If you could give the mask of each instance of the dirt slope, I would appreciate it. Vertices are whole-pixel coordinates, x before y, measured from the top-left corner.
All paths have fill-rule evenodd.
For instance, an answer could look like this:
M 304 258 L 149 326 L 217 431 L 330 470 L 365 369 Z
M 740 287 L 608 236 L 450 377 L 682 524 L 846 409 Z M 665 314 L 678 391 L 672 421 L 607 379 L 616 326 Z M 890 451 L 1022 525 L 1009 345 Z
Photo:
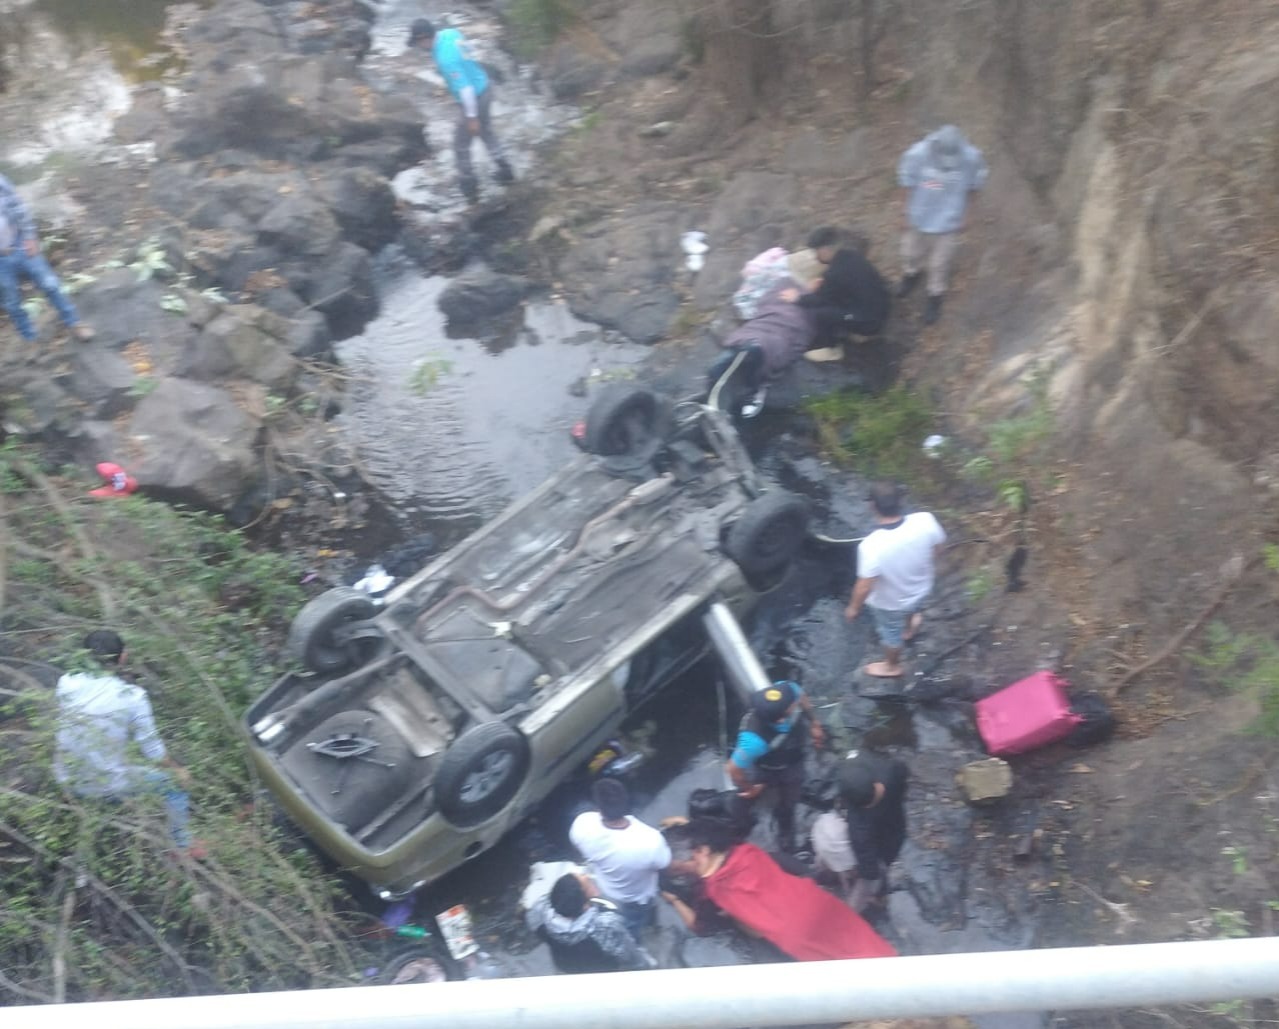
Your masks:
M 922 332 L 916 306 L 903 305 L 888 336 L 900 346 L 903 376 L 930 394 L 951 428 L 980 449 L 993 421 L 1046 405 L 1052 438 L 1033 486 L 1032 588 L 1003 602 L 998 617 L 1021 630 L 984 656 L 987 673 L 1013 677 L 1047 647 L 1058 651 L 1075 682 L 1111 693 L 1123 721 L 1118 739 L 1075 760 L 1061 759 L 1043 802 L 1072 823 L 1070 837 L 1056 844 L 1059 879 L 1045 884 L 1051 943 L 1130 942 L 1270 933 L 1279 884 L 1274 808 L 1279 794 L 1273 744 L 1253 733 L 1256 700 L 1226 692 L 1237 667 L 1197 668 L 1184 654 L 1204 649 L 1198 633 L 1115 693 L 1126 672 L 1159 654 L 1222 592 L 1211 619 L 1271 638 L 1276 575 L 1257 560 L 1275 534 L 1279 439 L 1276 275 L 1279 271 L 1279 8 L 1262 0 L 1032 3 L 1028 0 L 716 3 L 641 0 L 596 4 L 560 47 L 602 65 L 582 130 L 557 154 L 549 212 L 573 240 L 674 203 L 687 227 L 707 228 L 723 260 L 681 287 L 687 300 L 667 346 L 686 346 L 731 291 L 740 262 L 773 242 L 796 246 L 816 223 L 856 224 L 871 235 L 876 263 L 893 275 L 900 216 L 893 168 L 903 148 L 940 122 L 957 122 L 987 154 L 992 176 L 972 222 L 942 323 Z M 630 56 L 665 33 L 677 57 L 658 75 L 628 71 Z M 870 7 L 880 18 L 869 92 L 860 60 L 861 14 Z M 969 510 L 970 527 L 993 537 L 1007 518 Z M 1181 1012 L 1178 1024 L 1232 1024 L 1208 1012 Z M 1250 569 L 1232 588 L 1221 568 L 1232 556 Z M 1124 1025 L 1161 1024 L 1161 1016 L 1127 1013 Z

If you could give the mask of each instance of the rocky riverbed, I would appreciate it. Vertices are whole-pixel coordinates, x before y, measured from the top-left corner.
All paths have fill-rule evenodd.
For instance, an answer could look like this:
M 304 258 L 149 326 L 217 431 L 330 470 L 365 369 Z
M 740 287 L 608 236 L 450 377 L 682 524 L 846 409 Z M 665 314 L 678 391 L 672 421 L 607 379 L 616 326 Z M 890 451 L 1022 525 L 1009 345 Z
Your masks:
M 397 44 L 414 4 L 224 2 L 185 13 L 180 72 L 164 85 L 141 86 L 115 129 L 117 164 L 75 166 L 41 206 L 60 269 L 88 276 L 76 297 L 99 336 L 83 349 L 48 330 L 35 351 L 0 332 L 4 429 L 86 469 L 105 458 L 128 465 L 151 495 L 224 512 L 297 550 L 338 550 L 319 578 L 337 581 L 351 555 L 370 557 L 399 534 L 443 523 L 460 533 L 528 484 L 569 445 L 561 432 L 586 408 L 593 385 L 627 373 L 678 395 L 706 368 L 741 261 L 768 244 L 796 241 L 815 222 L 845 220 L 852 198 L 883 247 L 893 236 L 879 170 L 890 164 L 895 135 L 846 124 L 843 107 L 819 88 L 780 104 L 775 123 L 793 129 L 786 138 L 755 131 L 717 102 L 681 43 L 681 23 L 609 8 L 593 23 L 602 47 L 576 33 L 546 54 L 538 77 L 501 54 L 499 22 L 486 11 L 465 12 L 468 29 L 506 64 L 522 182 L 466 211 L 451 188 L 447 152 L 422 165 L 447 139 L 448 108 L 435 84 L 403 65 Z M 764 608 L 752 638 L 772 674 L 799 677 L 850 746 L 872 744 L 905 753 L 912 764 L 911 837 L 891 894 L 886 931 L 908 951 L 927 952 L 1209 934 L 1220 889 L 1237 890 L 1249 911 L 1266 890 L 1264 877 L 1241 885 L 1212 863 L 1222 830 L 1245 849 L 1268 853 L 1261 827 L 1246 828 L 1248 798 L 1272 794 L 1273 762 L 1237 733 L 1250 709 L 1192 682 L 1220 715 L 1206 736 L 1174 722 L 1168 750 L 1143 737 L 1084 755 L 1056 749 L 1018 761 L 1013 794 L 990 810 L 965 806 L 953 783 L 958 766 L 981 753 L 971 722 L 971 701 L 1047 662 L 1088 687 L 1106 679 L 1109 654 L 1134 638 L 1087 611 L 1088 583 L 1065 512 L 1079 510 L 1065 466 L 1051 487 L 1067 498 L 1035 521 L 1028 590 L 1008 595 L 990 577 L 1012 550 L 1016 520 L 985 492 L 951 475 L 931 494 L 954 538 L 946 574 L 913 662 L 931 686 L 885 691 L 852 675 L 868 643 L 865 626 L 845 627 L 840 613 L 849 575 L 845 551 L 816 549 Z M 827 524 L 864 532 L 863 482 L 826 464 L 800 400 L 850 384 L 878 388 L 938 357 L 943 340 L 920 329 L 909 308 L 894 321 L 883 346 L 832 368 L 801 367 L 773 396 L 747 440 L 766 472 L 812 498 Z M 686 787 L 714 779 L 724 723 L 714 704 L 714 670 L 704 667 L 679 689 L 698 688 L 699 733 L 665 735 L 686 709 L 678 698 L 632 728 L 655 752 L 638 782 L 649 815 L 672 813 Z M 559 846 L 563 812 L 551 805 L 532 833 L 448 881 L 439 899 L 469 901 L 489 939 L 505 933 L 524 860 Z M 457 337 L 432 309 L 441 279 L 467 269 L 453 321 L 483 325 Z M 1178 840 L 1149 827 L 1170 774 L 1178 780 Z M 685 270 L 677 240 L 689 228 L 706 230 L 713 249 L 696 277 Z M 963 331 L 980 332 L 989 258 L 969 281 L 972 302 L 957 312 Z M 502 954 L 516 972 L 545 967 L 515 948 Z M 1180 761 L 1192 753 L 1212 756 L 1187 780 Z M 1202 862 L 1173 857 L 1193 838 Z M 432 435 L 414 439 L 412 421 L 432 422 Z M 553 151 L 538 147 L 575 123 Z M 538 404 L 519 404 L 534 378 Z M 1134 709 L 1134 735 L 1150 731 Z

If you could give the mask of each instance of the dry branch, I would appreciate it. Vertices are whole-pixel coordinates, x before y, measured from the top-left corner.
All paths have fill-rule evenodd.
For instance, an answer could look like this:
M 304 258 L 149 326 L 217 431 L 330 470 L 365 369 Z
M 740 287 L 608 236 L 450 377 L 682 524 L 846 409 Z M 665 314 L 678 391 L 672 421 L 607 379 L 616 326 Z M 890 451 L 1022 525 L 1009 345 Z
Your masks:
M 24 461 L 14 460 L 14 470 L 40 488 L 76 543 L 85 562 L 86 569 L 102 567 L 101 558 L 76 518 L 72 514 L 67 503 L 52 480 L 37 468 Z M 102 617 L 110 622 L 116 618 L 117 610 L 114 597 L 104 581 L 87 571 L 82 570 L 75 573 L 77 577 L 88 579 L 98 594 Z M 65 566 L 59 561 L 59 566 L 66 570 Z
M 1223 580 L 1204 608 L 1185 626 L 1180 630 L 1154 655 L 1127 671 L 1110 689 L 1117 694 L 1139 676 L 1178 653 L 1187 642 L 1223 604 L 1247 572 L 1259 562 L 1261 558 L 1255 558 L 1248 563 L 1229 568 L 1223 576 Z

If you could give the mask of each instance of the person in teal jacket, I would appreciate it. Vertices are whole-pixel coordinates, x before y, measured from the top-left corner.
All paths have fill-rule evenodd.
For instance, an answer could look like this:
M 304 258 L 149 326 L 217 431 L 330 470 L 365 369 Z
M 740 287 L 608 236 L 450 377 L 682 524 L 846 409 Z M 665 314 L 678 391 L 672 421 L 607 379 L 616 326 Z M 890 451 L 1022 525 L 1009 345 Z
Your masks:
M 428 19 L 420 18 L 412 22 L 408 42 L 410 47 L 424 49 L 430 45 L 433 58 L 450 91 L 459 103 L 460 117 L 454 132 L 454 148 L 461 189 L 471 203 L 478 200 L 478 181 L 475 174 L 471 154 L 472 141 L 477 135 L 481 138 L 497 168 L 495 176 L 499 182 L 508 183 L 514 180 L 514 174 L 501 142 L 493 130 L 490 114 L 492 92 L 484 68 L 470 56 L 467 42 L 459 30 L 449 28 L 438 31 Z

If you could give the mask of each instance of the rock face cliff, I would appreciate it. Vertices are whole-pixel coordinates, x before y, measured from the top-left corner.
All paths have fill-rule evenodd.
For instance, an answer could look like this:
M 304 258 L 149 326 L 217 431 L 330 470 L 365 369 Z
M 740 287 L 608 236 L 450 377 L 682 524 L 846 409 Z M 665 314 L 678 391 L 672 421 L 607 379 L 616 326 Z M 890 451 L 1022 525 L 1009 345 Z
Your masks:
M 1279 487 L 1278 302 L 1273 286 L 1279 266 L 1279 12 L 1264 0 L 1037 3 L 1033 0 L 698 0 L 636 0 L 590 5 L 591 31 L 563 41 L 551 62 L 552 85 L 599 112 L 563 163 L 562 178 L 584 198 L 566 217 L 577 241 L 566 256 L 567 278 L 590 282 L 579 302 L 584 313 L 625 324 L 628 311 L 604 310 L 607 274 L 641 274 L 651 298 L 682 287 L 669 254 L 696 211 L 711 234 L 713 253 L 690 293 L 704 311 L 722 304 L 745 257 L 777 241 L 797 245 L 814 221 L 856 222 L 871 233 L 880 267 L 894 272 L 898 220 L 894 166 L 902 149 L 941 122 L 958 123 L 987 154 L 992 177 L 974 216 L 943 323 L 907 345 L 906 367 L 971 433 L 1024 404 L 1030 378 L 1047 382 L 1060 456 L 1072 463 L 1074 488 L 1062 504 L 1076 533 L 1090 536 L 1097 605 L 1110 617 L 1124 617 L 1135 601 L 1158 610 L 1234 550 L 1256 554 L 1253 540 Z M 670 331 L 671 311 L 647 307 L 644 331 L 650 339 Z M 618 209 L 629 185 L 637 203 Z

